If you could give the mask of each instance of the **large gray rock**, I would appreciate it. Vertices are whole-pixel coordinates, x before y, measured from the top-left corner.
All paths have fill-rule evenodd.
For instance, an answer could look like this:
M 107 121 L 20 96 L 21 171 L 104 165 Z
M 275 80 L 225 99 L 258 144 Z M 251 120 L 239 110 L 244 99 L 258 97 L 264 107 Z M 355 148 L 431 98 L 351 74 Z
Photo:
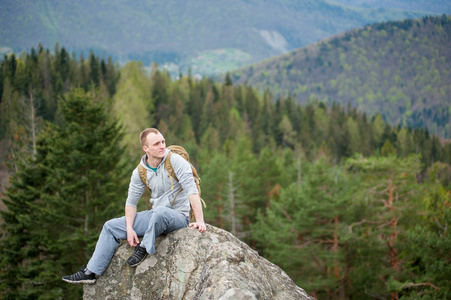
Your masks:
M 302 299 L 313 299 L 302 289 L 295 285 L 293 281 L 278 267 L 262 257 L 255 251 L 228 232 L 207 224 L 207 232 L 201 233 L 197 230 L 188 228 L 179 230 L 166 236 L 159 237 L 156 242 L 157 251 L 155 255 L 149 256 L 139 265 L 133 269 L 126 264 L 127 259 L 134 251 L 125 241 L 119 246 L 108 268 L 102 276 L 98 278 L 96 284 L 84 286 L 84 300 L 103 299 L 222 299 L 269 299 L 273 300 Z

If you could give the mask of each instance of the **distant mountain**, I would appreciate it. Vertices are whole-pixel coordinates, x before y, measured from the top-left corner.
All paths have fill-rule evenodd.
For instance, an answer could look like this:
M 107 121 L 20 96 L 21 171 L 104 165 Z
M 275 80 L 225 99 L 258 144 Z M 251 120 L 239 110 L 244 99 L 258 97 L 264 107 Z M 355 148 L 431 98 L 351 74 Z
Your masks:
M 445 0 L 429 1 L 431 0 L 414 0 L 416 1 L 408 0 L 330 0 L 329 2 L 354 7 L 368 8 L 379 9 L 377 8 L 392 9 L 409 10 L 429 12 L 451 14 L 451 1 Z
M 409 20 L 376 24 L 348 32 L 326 40 L 236 71 L 231 74 L 235 83 L 245 82 L 263 89 L 269 88 L 277 95 L 295 94 L 300 102 L 305 103 L 311 98 L 317 98 L 329 104 L 338 103 L 345 105 L 349 104 L 371 115 L 379 112 L 390 124 L 418 127 L 426 127 L 432 132 L 446 138 L 451 138 L 451 50 L 451 17 L 444 15 L 440 17 L 427 17 L 417 20 Z
M 279 1 L 263 0 L 250 0 L 221 1 L 199 0 L 194 1 L 178 0 L 159 1 L 155 0 L 140 1 L 124 0 L 94 1 L 86 0 L 73 1 L 64 0 L 2 0 L 0 12 L 0 53 L 17 52 L 35 47 L 40 43 L 45 47 L 52 49 L 57 42 L 70 52 L 75 51 L 77 57 L 82 52 L 87 56 L 92 49 L 97 55 L 111 56 L 118 61 L 141 60 L 146 66 L 151 62 L 163 64 L 177 74 L 180 68 L 185 73 L 190 66 L 193 73 L 210 74 L 223 72 L 301 47 L 350 29 L 377 22 L 421 17 L 434 12 L 424 11 L 418 12 L 408 7 L 403 9 L 351 7 L 353 0 L 343 4 L 333 3 L 327 0 L 283 0 Z M 432 0 L 431 3 L 441 3 L 443 0 Z

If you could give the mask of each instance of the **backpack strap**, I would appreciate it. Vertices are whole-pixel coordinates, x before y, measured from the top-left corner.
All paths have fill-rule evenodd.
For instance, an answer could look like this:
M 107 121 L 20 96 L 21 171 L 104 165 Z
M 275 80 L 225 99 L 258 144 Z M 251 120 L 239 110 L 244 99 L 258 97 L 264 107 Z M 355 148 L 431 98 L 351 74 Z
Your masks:
M 151 194 L 152 192 L 148 184 L 147 179 L 147 172 L 145 168 L 140 164 L 138 164 L 138 170 L 139 176 L 141 180 L 149 190 L 150 192 Z
M 168 154 L 164 163 L 164 165 L 168 173 L 168 177 L 170 178 L 171 184 L 171 192 L 174 188 L 174 184 L 173 179 L 174 177 L 178 182 L 178 179 L 175 173 L 174 169 L 170 160 L 172 153 L 172 151 L 171 150 Z
M 171 192 L 174 188 L 174 184 L 173 179 L 174 177 L 178 182 L 178 179 L 175 173 L 174 169 L 170 160 L 171 154 L 172 156 L 172 152 L 171 150 L 168 154 L 164 163 L 164 167 L 165 167 L 168 173 L 168 177 L 170 178 L 171 184 Z M 182 187 L 177 193 L 173 200 L 171 204 L 171 206 L 173 205 L 178 195 L 183 189 Z

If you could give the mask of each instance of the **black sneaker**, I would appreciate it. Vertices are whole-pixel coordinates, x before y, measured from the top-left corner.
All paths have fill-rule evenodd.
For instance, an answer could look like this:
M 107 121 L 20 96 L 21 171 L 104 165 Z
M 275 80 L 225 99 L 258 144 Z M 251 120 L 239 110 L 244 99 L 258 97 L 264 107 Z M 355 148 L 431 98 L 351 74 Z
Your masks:
M 91 273 L 90 275 L 86 275 L 84 272 L 84 268 L 81 268 L 79 271 L 74 274 L 70 275 L 63 276 L 62 279 L 63 280 L 69 283 L 78 284 L 82 284 L 80 283 L 87 284 L 94 284 L 96 281 L 95 273 Z
M 133 254 L 128 258 L 127 263 L 130 267 L 134 267 L 141 263 L 147 256 L 148 254 L 145 248 L 138 245 L 137 245 Z

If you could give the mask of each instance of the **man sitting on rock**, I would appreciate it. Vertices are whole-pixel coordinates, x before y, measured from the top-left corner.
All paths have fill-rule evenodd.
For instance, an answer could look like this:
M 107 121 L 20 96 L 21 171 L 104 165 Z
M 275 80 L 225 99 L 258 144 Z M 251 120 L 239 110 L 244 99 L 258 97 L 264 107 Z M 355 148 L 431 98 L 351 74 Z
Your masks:
M 93 284 L 96 280 L 96 274 L 100 276 L 107 268 L 120 241 L 126 239 L 131 247 L 135 247 L 135 250 L 126 263 L 133 268 L 143 261 L 147 255 L 155 253 L 155 240 L 159 235 L 168 233 L 189 226 L 197 229 L 201 232 L 206 231 L 200 198 L 193 176 L 191 165 L 182 157 L 175 153 L 170 156 L 170 160 L 178 180 L 171 183 L 171 179 L 164 165 L 165 161 L 170 150 L 166 149 L 165 139 L 157 129 L 149 128 L 141 132 L 140 139 L 145 154 L 142 158 L 140 163 L 147 172 L 148 185 L 151 190 L 151 201 L 153 205 L 152 209 L 137 213 L 137 204 L 145 189 L 145 185 L 140 177 L 138 167 L 132 172 L 125 209 L 125 216 L 107 221 L 104 225 L 100 235 L 94 252 L 86 267 L 71 275 L 63 276 L 63 280 L 70 283 L 84 283 Z M 190 205 L 197 222 L 189 223 L 189 216 Z M 143 241 L 139 242 L 138 236 L 142 236 Z

